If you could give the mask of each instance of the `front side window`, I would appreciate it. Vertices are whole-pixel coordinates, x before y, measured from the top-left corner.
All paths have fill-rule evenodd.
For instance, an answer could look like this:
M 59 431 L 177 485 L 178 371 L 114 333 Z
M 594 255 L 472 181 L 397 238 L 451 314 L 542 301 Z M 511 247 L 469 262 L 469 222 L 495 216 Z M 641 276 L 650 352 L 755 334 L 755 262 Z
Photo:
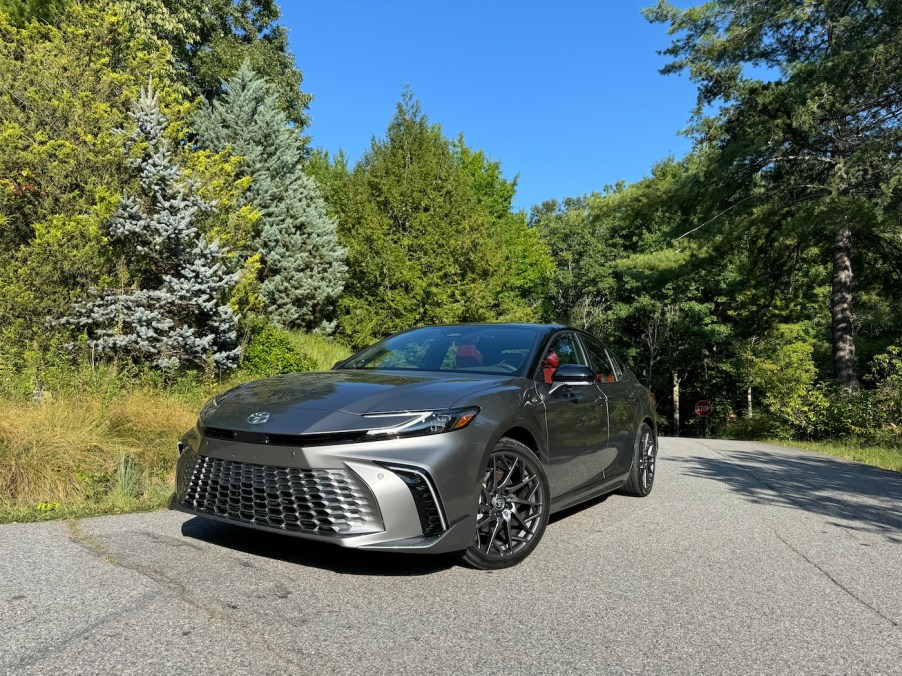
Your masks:
M 541 362 L 542 376 L 546 384 L 551 385 L 553 372 L 562 364 L 576 364 L 588 367 L 588 361 L 576 336 L 571 333 L 561 333 L 554 337 L 546 351 Z

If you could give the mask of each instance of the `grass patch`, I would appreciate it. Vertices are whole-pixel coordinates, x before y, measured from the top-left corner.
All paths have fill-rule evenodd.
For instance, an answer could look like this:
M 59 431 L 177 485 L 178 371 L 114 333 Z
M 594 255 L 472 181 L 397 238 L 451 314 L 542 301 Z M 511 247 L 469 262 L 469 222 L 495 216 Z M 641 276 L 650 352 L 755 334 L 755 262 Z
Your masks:
M 165 393 L 139 390 L 111 398 L 99 394 L 59 397 L 41 403 L 0 400 L 0 518 L 0 522 L 44 520 L 155 509 L 164 505 L 173 485 L 176 440 L 195 423 L 197 403 L 187 403 Z
M 334 339 L 318 335 L 298 332 L 290 332 L 290 339 L 297 349 L 315 362 L 317 370 L 330 370 L 336 362 L 346 359 L 352 354 L 351 350 Z
M 0 379 L 0 522 L 47 520 L 151 510 L 163 507 L 173 489 L 177 440 L 194 425 L 201 406 L 211 396 L 259 376 L 242 369 L 221 380 L 191 371 L 168 381 L 151 372 L 131 373 L 120 367 L 97 367 L 81 364 L 6 373 Z M 318 369 L 328 369 L 351 354 L 351 350 L 329 338 L 297 332 L 285 332 L 298 351 L 311 358 Z M 41 390 L 40 402 L 34 400 L 36 391 Z
M 875 446 L 866 441 L 853 438 L 846 438 L 840 440 L 815 442 L 778 439 L 770 439 L 767 443 L 794 447 L 852 460 L 885 469 L 902 472 L 902 448 Z

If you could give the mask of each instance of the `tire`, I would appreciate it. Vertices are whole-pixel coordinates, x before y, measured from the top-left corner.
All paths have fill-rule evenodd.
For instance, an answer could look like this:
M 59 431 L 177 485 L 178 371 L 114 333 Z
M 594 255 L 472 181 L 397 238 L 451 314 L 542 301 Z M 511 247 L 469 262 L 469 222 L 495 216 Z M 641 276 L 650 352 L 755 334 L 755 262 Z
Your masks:
M 463 563 L 479 569 L 501 569 L 519 564 L 535 549 L 544 534 L 550 511 L 550 495 L 545 471 L 535 453 L 524 444 L 505 437 L 498 442 L 488 457 L 482 474 L 477 509 L 477 529 L 474 543 L 458 556 Z
M 645 497 L 651 492 L 654 482 L 657 452 L 657 441 L 651 427 L 646 423 L 642 423 L 636 436 L 633 461 L 628 480 L 621 490 L 623 494 L 638 497 Z

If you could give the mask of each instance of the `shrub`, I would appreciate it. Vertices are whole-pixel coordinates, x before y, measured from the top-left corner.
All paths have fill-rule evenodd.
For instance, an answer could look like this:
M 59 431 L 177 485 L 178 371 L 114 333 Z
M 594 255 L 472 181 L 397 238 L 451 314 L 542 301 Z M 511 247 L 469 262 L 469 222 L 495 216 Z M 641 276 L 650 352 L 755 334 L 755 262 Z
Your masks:
M 328 337 L 318 334 L 314 334 L 297 331 L 291 331 L 291 338 L 296 348 L 311 358 L 316 364 L 316 370 L 330 370 L 334 364 L 347 358 L 351 355 L 351 350 L 333 337 Z
M 290 332 L 265 324 L 254 327 L 250 340 L 245 348 L 242 368 L 258 376 L 268 377 L 285 373 L 316 370 L 317 366 L 316 362 L 297 347 Z

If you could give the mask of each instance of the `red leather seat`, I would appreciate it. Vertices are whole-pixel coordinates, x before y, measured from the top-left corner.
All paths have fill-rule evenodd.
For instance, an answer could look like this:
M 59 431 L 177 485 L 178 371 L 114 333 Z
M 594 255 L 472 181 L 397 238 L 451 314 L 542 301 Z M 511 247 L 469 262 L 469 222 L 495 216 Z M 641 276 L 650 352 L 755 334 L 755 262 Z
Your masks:
M 552 378 L 553 374 L 557 369 L 559 365 L 559 358 L 557 354 L 551 351 L 546 357 L 542 365 L 544 381 L 548 385 L 552 385 Z
M 459 346 L 456 355 L 456 367 L 463 368 L 481 366 L 483 362 L 481 354 L 475 344 L 465 344 Z

